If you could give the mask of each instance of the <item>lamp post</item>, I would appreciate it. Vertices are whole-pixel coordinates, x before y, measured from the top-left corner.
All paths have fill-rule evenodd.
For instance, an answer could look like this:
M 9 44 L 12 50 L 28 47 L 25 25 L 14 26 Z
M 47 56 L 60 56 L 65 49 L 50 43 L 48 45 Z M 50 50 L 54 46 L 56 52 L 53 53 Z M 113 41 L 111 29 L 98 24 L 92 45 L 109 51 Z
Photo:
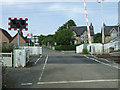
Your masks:
M 104 37 L 104 26 L 103 13 L 103 1 L 105 0 L 101 0 L 101 13 L 102 25 L 102 38 L 103 50 L 103 54 L 104 52 L 104 42 L 105 44 Z
M 119 30 L 120 24 L 118 22 L 118 39 L 120 35 L 120 31 Z
M 104 45 L 104 28 L 103 15 L 103 1 L 101 1 L 101 12 L 102 24 L 102 42 Z

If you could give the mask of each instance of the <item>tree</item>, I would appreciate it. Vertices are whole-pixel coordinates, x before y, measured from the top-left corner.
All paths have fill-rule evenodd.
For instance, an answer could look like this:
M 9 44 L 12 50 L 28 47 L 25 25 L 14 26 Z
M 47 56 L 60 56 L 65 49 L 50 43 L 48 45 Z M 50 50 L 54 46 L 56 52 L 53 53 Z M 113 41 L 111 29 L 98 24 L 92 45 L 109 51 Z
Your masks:
M 42 45 L 43 43 L 43 41 L 45 37 L 44 35 L 40 35 L 39 38 L 39 45 Z
M 68 21 L 60 27 L 58 29 L 55 33 L 55 36 L 54 34 L 52 35 L 46 35 L 48 36 L 40 35 L 39 38 L 39 44 L 42 45 L 43 45 L 43 44 L 47 46 L 49 42 L 49 45 L 53 46 L 55 43 L 56 41 L 58 45 L 69 45 L 71 41 L 72 42 L 74 40 L 73 33 L 71 30 L 67 30 L 67 26 L 76 26 L 75 22 L 72 20 L 70 20 Z
M 60 30 L 67 29 L 67 25 L 68 27 L 72 26 L 76 26 L 75 22 L 71 19 L 71 20 L 68 21 L 60 27 L 57 29 Z
M 72 31 L 70 30 L 64 29 L 62 30 L 58 30 L 55 34 L 55 38 L 58 45 L 70 45 L 70 41 L 71 43 L 74 39 L 73 35 L 74 35 Z
M 70 42 L 74 42 L 72 41 L 75 40 L 73 36 L 74 36 L 73 31 L 72 30 L 68 30 L 68 28 L 66 27 L 75 26 L 77 25 L 75 23 L 72 19 L 68 21 L 60 27 L 58 29 L 56 33 L 55 31 L 55 41 L 56 41 L 58 45 L 70 45 Z
M 98 33 L 94 35 L 94 42 L 97 43 L 101 43 L 102 42 L 102 38 L 101 33 Z
M 49 41 L 49 45 L 52 45 L 53 47 L 54 43 L 55 39 L 54 41 L 54 35 L 50 35 L 44 36 L 45 35 L 40 35 L 39 38 L 39 44 L 42 45 L 43 45 L 43 44 L 47 46 Z

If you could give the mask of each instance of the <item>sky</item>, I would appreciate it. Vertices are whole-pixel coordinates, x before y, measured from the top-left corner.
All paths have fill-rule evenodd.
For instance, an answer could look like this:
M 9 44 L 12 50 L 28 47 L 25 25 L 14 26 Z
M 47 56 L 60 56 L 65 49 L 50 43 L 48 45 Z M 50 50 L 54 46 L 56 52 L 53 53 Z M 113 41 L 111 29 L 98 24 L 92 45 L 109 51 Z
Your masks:
M 86 26 L 87 23 L 86 23 L 84 7 L 84 3 L 83 0 L 63 0 L 65 1 L 59 0 L 37 0 L 2 0 L 0 4 L 0 11 L 2 12 L 1 15 L 2 16 L 0 20 L 2 20 L 1 24 L 3 24 L 0 27 L 6 30 L 13 36 L 18 32 L 13 30 L 9 31 L 8 28 L 8 24 L 9 20 L 8 19 L 9 17 L 14 18 L 28 18 L 28 31 L 23 30 L 24 36 L 25 36 L 29 33 L 33 33 L 33 35 L 39 35 L 44 34 L 42 35 L 54 34 L 60 26 L 61 26 L 69 20 L 71 19 L 74 20 L 78 27 L 79 26 Z M 94 31 L 95 33 L 99 33 L 102 25 L 102 21 L 104 21 L 106 25 L 117 25 L 118 23 L 118 1 L 120 0 L 114 0 L 114 2 L 111 0 L 104 0 L 103 5 L 103 17 L 102 19 L 102 14 L 101 3 L 97 3 L 97 0 L 86 0 L 87 10 L 89 23 L 90 25 L 91 21 L 94 27 Z

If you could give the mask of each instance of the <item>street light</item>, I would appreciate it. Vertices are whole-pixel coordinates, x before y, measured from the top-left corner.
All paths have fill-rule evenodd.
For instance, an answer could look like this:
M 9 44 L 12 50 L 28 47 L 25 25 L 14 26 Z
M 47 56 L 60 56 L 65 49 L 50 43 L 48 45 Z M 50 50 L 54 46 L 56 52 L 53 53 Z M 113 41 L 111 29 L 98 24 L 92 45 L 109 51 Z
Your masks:
M 120 35 L 119 29 L 120 25 L 118 22 L 118 39 Z
M 104 26 L 103 13 L 103 1 L 105 0 L 101 0 L 101 12 L 102 24 L 102 38 L 103 50 L 103 54 L 104 52 L 104 42 L 105 44 L 104 37 Z

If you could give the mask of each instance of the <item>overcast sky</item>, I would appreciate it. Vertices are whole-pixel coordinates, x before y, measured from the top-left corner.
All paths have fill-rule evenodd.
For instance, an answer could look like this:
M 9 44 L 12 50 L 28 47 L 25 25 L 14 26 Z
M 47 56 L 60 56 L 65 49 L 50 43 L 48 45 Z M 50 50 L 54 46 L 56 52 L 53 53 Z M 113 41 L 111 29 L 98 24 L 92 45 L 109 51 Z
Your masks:
M 29 25 L 29 29 L 28 31 L 24 31 L 23 30 L 25 37 L 27 33 L 33 33 L 34 35 L 38 35 L 42 34 L 45 35 L 50 34 L 54 34 L 58 27 L 62 25 L 66 22 L 71 19 L 73 19 L 77 25 L 78 26 L 85 26 L 86 24 L 85 14 L 84 9 L 84 5 L 83 0 L 64 0 L 64 2 L 60 0 L 49 0 L 49 3 L 48 0 L 44 0 L 44 3 L 43 0 L 18 0 L 3 0 L 1 5 L 0 6 L 2 6 L 2 28 L 6 29 L 13 37 L 17 32 L 13 30 L 12 31 L 8 31 L 8 18 L 10 17 L 15 18 L 26 18 L 26 17 L 30 20 L 28 21 Z M 118 22 L 118 1 L 120 0 L 114 0 L 114 2 L 111 1 L 113 0 L 105 0 L 103 3 L 103 20 L 101 17 L 101 3 L 97 3 L 97 0 L 89 0 L 89 3 L 88 0 L 87 1 L 87 5 L 88 19 L 90 24 L 92 22 L 94 27 L 95 33 L 101 32 L 100 31 L 102 24 L 102 20 L 104 21 L 106 25 L 116 25 Z M 90 2 L 91 1 L 93 2 Z

